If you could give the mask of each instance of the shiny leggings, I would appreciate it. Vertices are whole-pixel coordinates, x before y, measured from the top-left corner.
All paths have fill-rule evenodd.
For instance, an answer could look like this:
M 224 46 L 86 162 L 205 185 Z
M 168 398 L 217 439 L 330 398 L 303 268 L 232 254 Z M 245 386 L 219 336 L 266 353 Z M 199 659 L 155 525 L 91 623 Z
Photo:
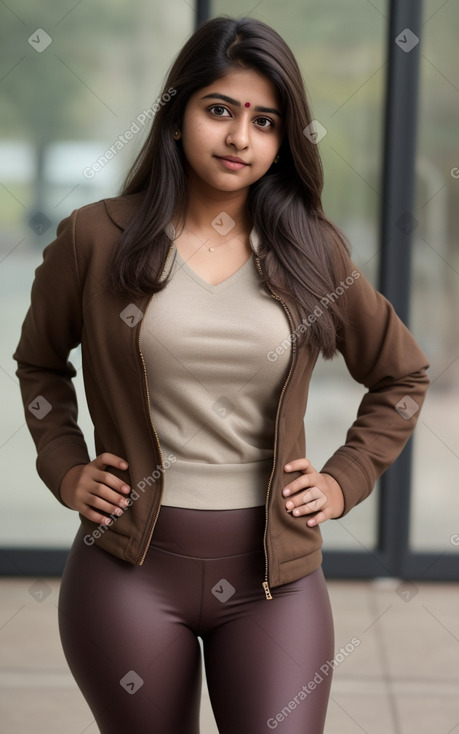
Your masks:
M 264 507 L 221 511 L 193 510 L 163 506 L 143 566 L 132 565 L 96 546 L 85 545 L 80 526 L 64 568 L 59 597 L 59 629 L 65 656 L 73 675 L 94 716 L 102 734 L 198 734 L 201 686 L 201 637 L 209 696 L 220 734 L 266 734 L 276 729 L 280 734 L 322 734 L 331 684 L 331 669 L 323 673 L 334 654 L 333 624 L 328 594 L 321 567 L 305 578 L 270 589 L 274 598 L 267 601 L 262 586 L 265 571 L 263 547 Z

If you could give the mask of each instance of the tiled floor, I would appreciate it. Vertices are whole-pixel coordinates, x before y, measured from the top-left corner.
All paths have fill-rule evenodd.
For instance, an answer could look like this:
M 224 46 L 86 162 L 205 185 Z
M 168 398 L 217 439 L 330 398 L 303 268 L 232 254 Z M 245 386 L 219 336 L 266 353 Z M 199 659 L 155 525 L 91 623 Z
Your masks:
M 328 585 L 334 612 L 336 640 L 335 670 L 325 734 L 459 734 L 459 584 L 400 584 L 395 579 L 371 582 L 330 581 Z M 0 734 L 97 734 L 98 730 L 88 707 L 69 672 L 60 644 L 57 625 L 58 579 L 21 579 L 0 580 Z M 204 685 L 201 714 L 201 734 L 217 734 L 207 692 Z M 339 654 L 339 649 L 347 646 L 347 655 Z M 282 734 L 282 723 L 277 730 Z

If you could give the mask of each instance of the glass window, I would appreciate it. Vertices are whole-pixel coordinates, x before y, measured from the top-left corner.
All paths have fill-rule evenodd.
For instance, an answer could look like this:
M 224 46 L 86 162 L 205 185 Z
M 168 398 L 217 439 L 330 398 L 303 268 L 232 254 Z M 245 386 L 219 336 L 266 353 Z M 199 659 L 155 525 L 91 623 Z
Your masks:
M 459 335 L 457 324 L 459 309 L 459 251 L 457 245 L 459 229 L 459 158 L 457 150 L 457 129 L 459 78 L 457 59 L 457 28 L 459 20 L 459 6 L 454 3 L 443 4 L 432 0 L 424 0 L 422 35 L 416 198 L 414 215 L 419 224 L 414 232 L 411 313 L 411 328 L 431 361 L 430 376 L 432 381 L 415 435 L 410 543 L 412 551 L 435 552 L 459 552 L 459 496 L 458 492 L 459 452 Z
M 117 194 L 124 175 L 140 146 L 165 74 L 176 53 L 194 28 L 193 5 L 174 0 L 167 3 L 133 2 L 63 3 L 38 4 L 23 0 L 10 9 L 4 4 L 0 8 L 3 38 L 0 50 L 0 104 L 3 112 L 0 133 L 0 206 L 2 225 L 0 252 L 0 317 L 2 338 L 0 356 L 0 389 L 3 397 L 0 419 L 0 455 L 2 464 L 3 498 L 0 520 L 0 536 L 2 545 L 68 547 L 78 526 L 78 515 L 61 506 L 37 476 L 35 469 L 35 449 L 25 424 L 12 354 L 19 339 L 20 326 L 28 307 L 32 280 L 44 246 L 54 239 L 56 224 L 74 209 L 89 202 Z M 71 357 L 78 372 L 76 386 L 79 397 L 81 426 L 91 448 L 92 427 L 85 404 L 78 348 Z M 112 157 L 105 154 L 116 141 L 121 141 Z

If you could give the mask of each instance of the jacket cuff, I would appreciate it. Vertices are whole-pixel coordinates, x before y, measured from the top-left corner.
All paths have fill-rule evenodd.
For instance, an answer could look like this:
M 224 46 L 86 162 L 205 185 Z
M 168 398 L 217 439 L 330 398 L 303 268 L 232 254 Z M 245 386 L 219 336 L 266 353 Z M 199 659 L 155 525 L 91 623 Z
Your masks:
M 334 453 L 321 469 L 319 473 L 325 473 L 330 475 L 337 481 L 341 488 L 344 496 L 344 509 L 340 517 L 344 517 L 351 509 L 368 497 L 372 490 L 376 481 L 377 477 L 371 477 L 366 473 L 361 464 L 356 462 L 351 456 L 349 450 L 341 448 Z
M 39 454 L 36 463 L 37 471 L 40 477 L 56 498 L 64 507 L 69 508 L 63 501 L 60 494 L 60 486 L 63 478 L 67 471 L 74 466 L 88 463 L 91 461 L 85 443 L 77 444 L 74 439 L 71 441 L 54 443 Z

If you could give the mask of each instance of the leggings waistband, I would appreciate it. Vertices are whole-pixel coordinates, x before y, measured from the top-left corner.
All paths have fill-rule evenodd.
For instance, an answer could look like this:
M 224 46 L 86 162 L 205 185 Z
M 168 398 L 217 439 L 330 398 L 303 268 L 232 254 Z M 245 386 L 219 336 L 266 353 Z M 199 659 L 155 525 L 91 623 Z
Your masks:
M 265 506 L 226 510 L 197 510 L 162 505 L 150 546 L 167 552 L 190 557 L 209 559 L 254 552 L 263 550 L 263 538 L 265 522 Z

